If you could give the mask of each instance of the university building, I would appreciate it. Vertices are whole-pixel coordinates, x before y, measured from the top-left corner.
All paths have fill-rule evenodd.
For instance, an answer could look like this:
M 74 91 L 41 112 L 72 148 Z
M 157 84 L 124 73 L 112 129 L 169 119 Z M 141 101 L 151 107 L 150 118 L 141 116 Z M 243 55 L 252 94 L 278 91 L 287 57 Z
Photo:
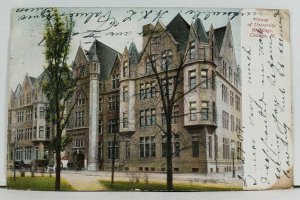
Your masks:
M 143 26 L 143 50 L 139 53 L 134 42 L 122 52 L 118 52 L 102 42 L 95 40 L 88 51 L 79 46 L 72 68 L 74 76 L 79 78 L 78 85 L 66 111 L 74 106 L 66 132 L 72 140 L 65 153 L 71 163 L 87 170 L 110 170 L 113 158 L 115 158 L 115 169 L 122 171 L 144 171 L 161 172 L 166 171 L 166 139 L 161 129 L 166 125 L 164 111 L 157 85 L 157 80 L 153 71 L 154 66 L 160 75 L 168 68 L 169 76 L 175 76 L 178 66 L 183 67 L 181 83 L 176 90 L 184 95 L 173 107 L 172 129 L 174 133 L 172 140 L 174 172 L 183 173 L 193 172 L 198 173 L 204 173 L 225 172 L 233 170 L 233 160 L 235 164 L 235 170 L 242 170 L 241 155 L 242 144 L 239 139 L 241 123 L 241 74 L 240 69 L 236 62 L 231 26 L 229 22 L 226 26 L 215 29 L 212 24 L 209 30 L 204 29 L 202 22 L 198 19 L 190 25 L 178 14 L 166 26 L 160 21 L 155 24 L 148 24 Z M 41 144 L 46 144 L 47 136 L 43 141 L 35 142 L 35 148 Z M 168 85 L 170 90 L 174 89 L 175 82 L 169 81 Z M 34 112 L 35 107 L 39 108 L 40 104 L 29 107 Z M 15 122 L 11 123 L 19 125 L 25 128 L 24 124 Z M 17 127 L 8 133 L 16 133 Z M 35 124 L 30 127 L 39 127 L 43 125 Z M 16 113 L 19 107 L 15 107 Z

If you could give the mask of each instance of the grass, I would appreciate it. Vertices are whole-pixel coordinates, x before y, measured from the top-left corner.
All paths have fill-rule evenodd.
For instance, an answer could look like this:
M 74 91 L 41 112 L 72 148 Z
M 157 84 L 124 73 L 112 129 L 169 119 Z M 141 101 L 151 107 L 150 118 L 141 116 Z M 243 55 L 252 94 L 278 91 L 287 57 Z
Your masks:
M 55 177 L 16 177 L 16 181 L 14 181 L 13 177 L 8 177 L 7 186 L 8 189 L 25 190 L 31 190 L 48 191 L 52 191 L 54 190 L 55 182 Z M 61 179 L 61 191 L 74 191 L 75 189 L 69 184 L 65 180 Z
M 102 181 L 98 181 L 109 190 L 116 191 L 131 191 L 135 190 L 148 191 L 166 191 L 166 184 L 161 182 L 149 182 L 148 184 L 144 183 L 139 183 L 123 181 L 115 181 L 113 186 L 112 187 L 109 180 L 100 180 Z M 198 183 L 174 183 L 174 191 L 233 191 L 231 190 L 237 191 L 242 190 L 242 186 L 240 187 L 229 186 L 219 185 L 215 184 L 215 185 L 210 184 Z

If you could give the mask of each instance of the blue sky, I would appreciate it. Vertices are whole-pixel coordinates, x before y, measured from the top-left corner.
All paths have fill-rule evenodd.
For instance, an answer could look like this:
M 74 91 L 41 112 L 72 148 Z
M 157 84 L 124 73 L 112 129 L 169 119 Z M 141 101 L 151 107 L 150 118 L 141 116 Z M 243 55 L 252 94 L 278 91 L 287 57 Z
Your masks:
M 139 34 L 142 30 L 143 25 L 150 23 L 155 24 L 158 20 L 157 15 L 162 17 L 158 19 L 166 26 L 179 12 L 190 25 L 195 19 L 195 13 L 202 12 L 198 17 L 201 19 L 207 31 L 212 23 L 215 29 L 226 25 L 228 21 L 233 15 L 227 16 L 220 15 L 214 16 L 212 12 L 218 11 L 223 12 L 238 12 L 238 9 L 228 9 L 172 8 L 59 8 L 60 13 L 72 14 L 75 22 L 74 32 L 79 33 L 72 37 L 71 52 L 69 56 L 68 62 L 71 63 L 75 56 L 78 46 L 81 44 L 84 49 L 89 49 L 93 40 L 96 39 L 122 53 L 125 47 L 129 45 L 131 42 L 135 42 L 139 51 L 142 49 L 142 36 Z M 39 76 L 43 70 L 45 62 L 43 53 L 44 49 L 43 43 L 39 44 L 42 41 L 45 22 L 45 18 L 41 18 L 41 12 L 45 9 L 36 9 L 30 10 L 19 9 L 17 10 L 12 10 L 12 15 L 11 23 L 12 23 L 9 59 L 9 88 L 15 89 L 18 83 L 22 83 L 26 74 L 35 77 Z M 238 64 L 239 64 L 240 28 L 240 17 L 236 17 L 231 20 L 232 29 Z M 111 32 L 119 34 L 112 36 Z M 94 30 L 102 30 L 96 33 Z M 145 14 L 148 17 L 144 18 Z M 93 37 L 87 37 L 93 35 Z

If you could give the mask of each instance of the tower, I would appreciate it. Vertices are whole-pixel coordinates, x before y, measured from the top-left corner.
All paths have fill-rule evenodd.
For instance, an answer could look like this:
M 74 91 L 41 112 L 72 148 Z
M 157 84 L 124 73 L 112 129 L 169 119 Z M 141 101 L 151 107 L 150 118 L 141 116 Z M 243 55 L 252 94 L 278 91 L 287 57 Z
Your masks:
M 94 54 L 92 60 L 89 65 L 90 84 L 89 101 L 89 137 L 88 162 L 87 166 L 88 170 L 94 171 L 98 170 L 99 166 L 98 155 L 98 124 L 97 126 L 99 115 L 98 117 L 99 95 L 99 83 L 100 63 L 96 54 Z

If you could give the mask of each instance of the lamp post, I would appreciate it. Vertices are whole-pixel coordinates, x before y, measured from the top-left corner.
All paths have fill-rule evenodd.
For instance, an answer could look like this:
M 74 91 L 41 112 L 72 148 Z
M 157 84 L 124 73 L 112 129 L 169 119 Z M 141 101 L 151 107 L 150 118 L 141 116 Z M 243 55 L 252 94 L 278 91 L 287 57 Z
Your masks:
M 231 143 L 232 153 L 233 167 L 233 173 L 232 177 L 235 178 L 235 161 L 234 163 L 235 159 L 235 143 L 233 143 L 235 142 Z

